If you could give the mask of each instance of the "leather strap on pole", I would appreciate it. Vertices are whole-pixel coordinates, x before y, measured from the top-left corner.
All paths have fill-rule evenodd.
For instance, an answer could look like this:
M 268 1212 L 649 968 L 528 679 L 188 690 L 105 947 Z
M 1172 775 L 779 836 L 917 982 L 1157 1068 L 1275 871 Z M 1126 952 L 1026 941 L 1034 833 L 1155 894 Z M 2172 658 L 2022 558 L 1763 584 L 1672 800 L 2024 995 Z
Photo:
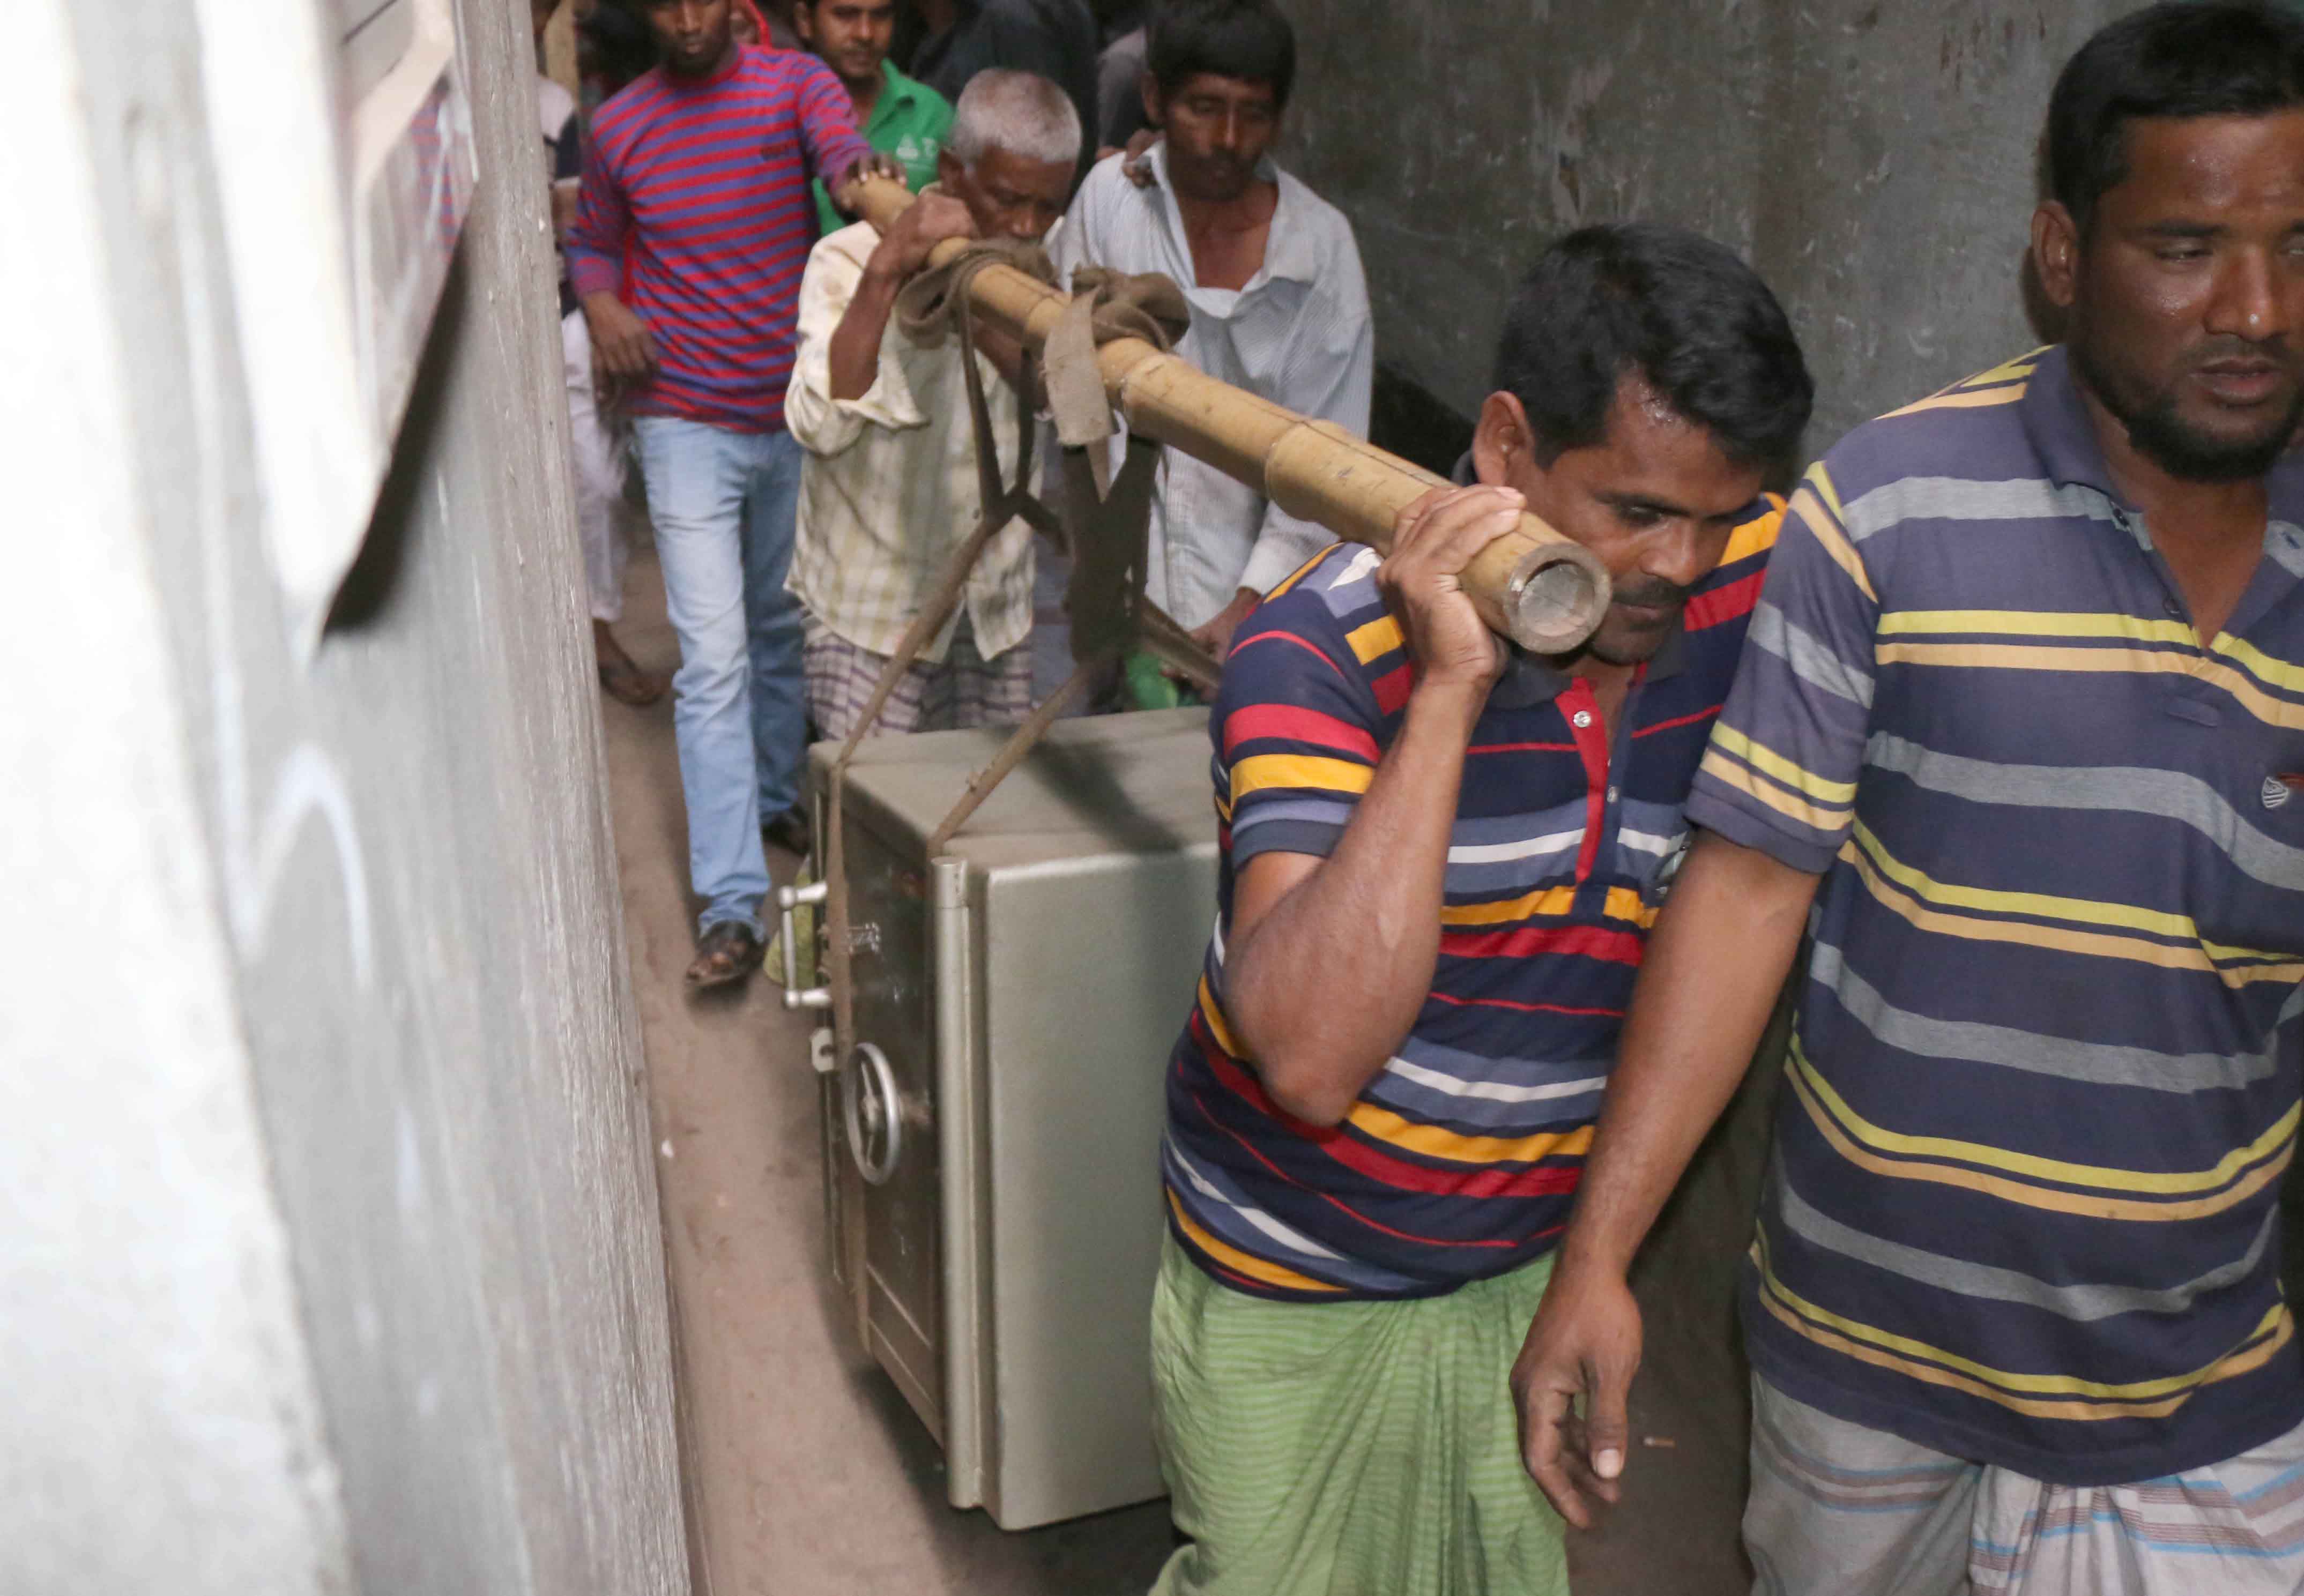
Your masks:
M 970 283 L 978 273 L 995 264 L 1013 267 L 1042 283 L 1055 285 L 1057 273 L 1040 245 L 1014 240 L 975 240 L 947 259 L 914 275 L 899 291 L 894 306 L 895 323 L 914 343 L 925 348 L 939 348 L 953 322 L 957 308 L 967 300 Z
M 938 340 L 947 321 L 957 321 L 979 482 L 981 509 L 977 525 L 948 561 L 936 587 L 884 668 L 860 716 L 833 762 L 828 776 L 823 831 L 825 850 L 826 968 L 832 996 L 836 1056 L 844 1061 L 854 1046 L 852 954 L 844 823 L 844 780 L 853 757 L 902 680 L 963 602 L 968 578 L 992 538 L 1020 515 L 1041 530 L 1061 536 L 1062 528 L 1052 512 L 1029 492 L 1037 436 L 1037 367 L 1028 355 L 1016 394 L 1019 442 L 1014 484 L 1004 483 L 966 299 L 949 297 L 949 281 L 943 303 L 928 312 Z
M 1044 346 L 1051 408 L 1060 442 L 1067 448 L 1087 450 L 1089 477 L 1098 502 L 1108 496 L 1112 486 L 1110 463 L 1104 446 L 1117 428 L 1096 350 L 1104 344 L 1123 338 L 1138 339 L 1166 351 L 1190 330 L 1190 307 L 1175 283 L 1161 274 L 1128 274 L 1085 265 L 1074 272 L 1072 300 Z
M 1138 611 L 1146 578 L 1149 512 L 1162 450 L 1150 441 L 1131 435 L 1127 442 L 1122 469 L 1105 493 L 1093 494 L 1092 474 L 1099 464 L 1108 469 L 1108 451 L 1103 443 L 1063 452 L 1064 498 L 1077 533 L 1064 604 L 1072 657 L 1078 663 L 1123 654 L 1135 643 Z
M 1129 274 L 1085 265 L 1074 272 L 1072 299 L 1040 353 L 1048 405 L 1060 443 L 1066 448 L 1092 450 L 1089 470 L 1098 501 L 1111 491 L 1110 464 L 1096 450 L 1118 430 L 1096 350 L 1114 340 L 1136 339 L 1165 351 L 1181 340 L 1190 325 L 1190 305 L 1173 281 L 1160 274 Z M 1039 246 L 1015 241 L 978 241 L 908 282 L 896 300 L 895 320 L 908 336 L 925 347 L 938 347 L 951 327 L 968 319 L 970 282 L 991 266 L 1010 266 L 1054 287 L 1055 269 Z

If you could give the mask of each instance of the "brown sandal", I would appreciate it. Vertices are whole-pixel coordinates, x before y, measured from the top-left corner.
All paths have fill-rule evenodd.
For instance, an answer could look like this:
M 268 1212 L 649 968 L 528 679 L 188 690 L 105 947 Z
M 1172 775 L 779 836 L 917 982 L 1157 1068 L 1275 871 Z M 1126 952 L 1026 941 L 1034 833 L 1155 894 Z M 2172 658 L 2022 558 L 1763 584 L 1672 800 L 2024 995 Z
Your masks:
M 620 646 L 607 622 L 596 619 L 593 623 L 593 638 L 598 680 L 604 691 L 620 702 L 636 707 L 645 707 L 661 699 L 668 685 L 665 678 L 642 670 Z
M 692 989 L 708 989 L 742 981 L 760 966 L 766 950 L 763 942 L 746 924 L 724 920 L 707 928 L 699 942 L 697 955 L 686 972 L 686 981 Z
M 600 685 L 609 697 L 632 707 L 646 707 L 660 700 L 667 687 L 663 679 L 645 671 L 627 657 L 600 663 L 597 670 Z

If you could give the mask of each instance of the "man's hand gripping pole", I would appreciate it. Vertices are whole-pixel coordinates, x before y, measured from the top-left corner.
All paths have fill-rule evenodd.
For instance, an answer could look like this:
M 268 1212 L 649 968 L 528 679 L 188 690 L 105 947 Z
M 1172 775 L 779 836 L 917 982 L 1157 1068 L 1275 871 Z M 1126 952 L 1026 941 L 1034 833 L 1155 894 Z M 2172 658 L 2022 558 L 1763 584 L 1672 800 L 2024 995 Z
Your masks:
M 1107 395 L 1133 433 L 1176 448 L 1265 493 L 1286 511 L 1325 526 L 1343 539 L 1389 553 L 1398 515 L 1443 479 L 1326 422 L 1312 421 L 1207 376 L 1142 339 L 1122 337 L 1099 345 L 1097 359 Z M 1485 624 L 1533 653 L 1552 656 L 1572 652 L 1597 629 L 1611 600 L 1608 576 L 1597 558 L 1533 515 L 1523 514 L 1519 528 L 1491 543 L 1461 577 Z M 1011 266 L 992 265 L 968 279 L 971 313 L 1038 353 L 1066 311 L 1070 296 Z M 915 197 L 900 183 L 869 176 L 845 187 L 839 197 L 847 207 L 884 231 Z M 969 247 L 964 239 L 941 243 L 928 262 L 934 268 Z

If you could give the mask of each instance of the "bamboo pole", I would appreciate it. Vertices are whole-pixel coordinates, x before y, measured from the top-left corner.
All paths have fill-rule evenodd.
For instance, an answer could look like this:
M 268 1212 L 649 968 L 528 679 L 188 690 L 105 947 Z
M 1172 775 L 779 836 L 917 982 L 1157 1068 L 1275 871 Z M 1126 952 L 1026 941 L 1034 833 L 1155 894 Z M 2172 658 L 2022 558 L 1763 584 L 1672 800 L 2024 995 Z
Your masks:
M 1387 552 L 1397 514 L 1442 478 L 1360 440 L 1331 423 L 1313 421 L 1209 376 L 1141 339 L 1118 339 L 1097 350 L 1106 392 L 1132 432 L 1178 449 L 1263 492 L 1289 513 L 1318 522 L 1343 539 Z M 1599 624 L 1610 600 L 1609 578 L 1595 556 L 1531 514 L 1516 529 L 1489 545 L 1462 575 L 1465 588 L 1487 626 L 1538 654 L 1560 654 L 1578 647 Z M 1057 325 L 1070 297 L 1012 267 L 997 265 L 977 273 L 970 283 L 971 311 L 1037 352 Z M 901 183 L 874 177 L 851 186 L 842 197 L 850 208 L 885 231 L 914 198 Z M 939 266 L 967 248 L 965 240 L 940 244 L 930 263 Z

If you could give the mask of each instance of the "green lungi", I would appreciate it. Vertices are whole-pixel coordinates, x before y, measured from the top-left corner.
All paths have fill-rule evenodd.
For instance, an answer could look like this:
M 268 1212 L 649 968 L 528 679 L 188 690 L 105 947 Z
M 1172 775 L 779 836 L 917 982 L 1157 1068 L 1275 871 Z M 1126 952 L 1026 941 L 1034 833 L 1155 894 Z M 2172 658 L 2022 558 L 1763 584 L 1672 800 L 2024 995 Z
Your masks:
M 1167 1240 L 1152 1313 L 1156 1430 L 1176 1526 L 1192 1541 L 1169 1559 L 1152 1596 L 1568 1596 L 1563 1523 L 1523 1471 L 1508 1375 L 1551 1273 L 1551 1258 L 1442 1296 L 1394 1302 L 1283 1303 L 1252 1297 L 1219 1285 Z

